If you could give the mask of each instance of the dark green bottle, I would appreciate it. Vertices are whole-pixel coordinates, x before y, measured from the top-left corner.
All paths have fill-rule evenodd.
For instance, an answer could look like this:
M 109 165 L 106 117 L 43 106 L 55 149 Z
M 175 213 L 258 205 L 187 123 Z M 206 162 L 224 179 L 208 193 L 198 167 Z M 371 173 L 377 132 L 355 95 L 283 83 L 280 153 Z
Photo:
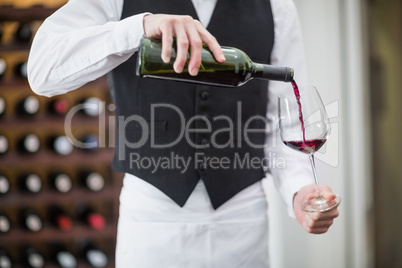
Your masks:
M 287 82 L 292 81 L 294 73 L 293 69 L 288 67 L 282 67 L 256 63 L 252 62 L 248 56 L 242 51 L 238 49 L 229 47 L 222 47 L 226 60 L 223 64 L 216 61 L 212 53 L 207 46 L 204 46 L 202 53 L 202 62 L 197 76 L 190 76 L 186 63 L 181 73 L 176 73 L 172 67 L 176 57 L 176 49 L 174 44 L 171 55 L 171 59 L 169 63 L 164 63 L 161 57 L 162 44 L 161 40 L 145 38 L 145 36 L 141 41 L 138 53 L 137 61 L 136 74 L 141 77 L 148 77 L 178 81 L 230 87 L 236 87 L 241 85 L 254 78 Z M 188 56 L 187 64 L 189 59 L 189 54 Z

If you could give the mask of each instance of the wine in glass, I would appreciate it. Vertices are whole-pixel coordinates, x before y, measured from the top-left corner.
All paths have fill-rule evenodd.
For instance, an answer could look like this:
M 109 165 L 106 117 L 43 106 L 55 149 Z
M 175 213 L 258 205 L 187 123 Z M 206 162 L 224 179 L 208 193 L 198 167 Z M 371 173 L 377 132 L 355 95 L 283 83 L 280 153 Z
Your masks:
M 279 98 L 279 123 L 281 139 L 286 146 L 295 150 L 299 151 L 308 155 L 311 163 L 314 179 L 316 191 L 316 195 L 308 200 L 305 200 L 302 205 L 303 210 L 309 212 L 321 212 L 330 210 L 338 206 L 342 199 L 337 195 L 333 200 L 327 200 L 321 193 L 315 167 L 314 154 L 324 145 L 328 138 L 330 133 L 330 123 L 326 111 L 316 87 L 310 86 L 302 87 L 298 88 L 296 83 L 292 82 L 294 89 L 294 93 L 283 94 Z

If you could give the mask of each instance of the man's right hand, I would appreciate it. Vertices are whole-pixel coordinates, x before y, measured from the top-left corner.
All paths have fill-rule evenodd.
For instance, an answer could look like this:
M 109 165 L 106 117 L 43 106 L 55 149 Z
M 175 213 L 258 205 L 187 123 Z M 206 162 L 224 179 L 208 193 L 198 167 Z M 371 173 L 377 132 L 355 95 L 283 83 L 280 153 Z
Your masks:
M 175 36 L 177 45 L 177 55 L 174 64 L 174 69 L 177 73 L 181 73 L 187 60 L 187 53 L 191 48 L 191 55 L 188 67 L 189 73 L 194 76 L 197 75 L 201 62 L 201 54 L 203 43 L 205 43 L 213 53 L 215 58 L 219 62 L 224 62 L 225 58 L 221 48 L 215 37 L 206 30 L 199 21 L 194 19 L 190 16 L 174 15 L 157 14 L 153 15 L 145 15 L 143 21 L 145 35 L 150 38 L 157 38 L 162 39 L 162 60 L 166 63 L 170 62 L 173 41 Z

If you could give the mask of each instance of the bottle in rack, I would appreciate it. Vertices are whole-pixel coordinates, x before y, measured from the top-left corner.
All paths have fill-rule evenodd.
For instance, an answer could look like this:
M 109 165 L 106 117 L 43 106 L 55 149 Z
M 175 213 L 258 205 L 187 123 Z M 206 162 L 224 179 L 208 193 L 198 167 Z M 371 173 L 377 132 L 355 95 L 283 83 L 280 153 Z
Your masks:
M 0 117 L 1 117 L 5 114 L 6 110 L 6 102 L 4 98 L 0 96 Z M 1 62 L 0 63 L 0 70 L 1 68 Z M 0 60 L 1 61 L 1 58 Z M 0 71 L 1 72 L 1 69 Z M 1 74 L 0 75 L 1 77 Z
M 33 232 L 37 232 L 41 230 L 43 226 L 42 220 L 39 216 L 34 210 L 30 209 L 25 209 L 21 211 L 21 223 L 24 228 L 28 230 Z
M 72 144 L 66 136 L 62 135 L 58 136 L 49 138 L 49 148 L 54 152 L 61 155 L 67 155 L 71 154 L 74 148 L 73 144 Z
M 23 261 L 26 266 L 26 267 L 35 268 L 43 268 L 45 264 L 45 260 L 43 256 L 36 248 L 32 247 L 24 247 L 22 251 Z
M 25 43 L 30 42 L 31 38 L 32 38 L 33 34 L 32 28 L 30 23 L 20 23 L 16 32 L 15 33 L 15 37 L 17 41 Z
M 51 115 L 63 116 L 64 115 L 68 112 L 69 106 L 68 102 L 64 99 L 57 99 L 49 102 L 48 107 L 48 113 Z
M 30 134 L 21 138 L 19 142 L 19 150 L 23 153 L 35 153 L 39 151 L 40 147 L 40 141 L 39 137 L 35 134 Z
M 34 96 L 29 96 L 23 99 L 22 99 L 18 105 L 18 114 L 24 116 L 32 116 L 38 113 L 40 104 L 38 98 Z
M 32 174 L 28 174 L 20 176 L 19 179 L 20 187 L 23 191 L 33 193 L 37 193 L 41 191 L 42 187 L 42 181 L 39 175 L 30 173 Z
M 81 106 L 82 104 L 81 111 L 85 114 L 92 117 L 98 116 L 102 113 L 104 112 L 104 104 L 102 100 L 97 97 L 90 97 L 80 101 Z
M 106 254 L 100 249 L 91 242 L 82 242 L 80 246 L 80 248 L 84 258 L 92 267 L 101 268 L 106 266 L 108 262 L 108 258 Z
M 254 78 L 289 82 L 293 79 L 294 71 L 290 68 L 257 63 L 252 62 L 248 56 L 242 51 L 238 49 L 229 47 L 222 47 L 226 60 L 223 64 L 216 61 L 211 51 L 205 45 L 202 51 L 202 60 L 198 75 L 194 76 L 190 75 L 187 69 L 187 63 L 181 73 L 176 73 L 172 67 L 176 57 L 176 51 L 174 43 L 171 55 L 171 59 L 169 63 L 164 63 L 161 57 L 162 45 L 161 41 L 156 39 L 150 39 L 144 37 L 141 42 L 137 58 L 136 74 L 141 77 L 148 77 L 178 81 L 232 87 L 240 86 Z
M 3 153 L 4 154 L 8 151 L 9 147 L 9 143 L 7 137 L 2 135 L 0 135 L 0 157 Z
M 5 194 L 9 192 L 10 188 L 10 184 L 8 179 L 5 175 L 1 175 L 0 173 L 0 196 Z
M 11 224 L 9 219 L 5 214 L 0 211 L 0 233 L 5 233 L 9 231 L 11 227 Z M 2 267 L 1 264 L 0 267 Z
M 5 61 L 6 60 L 0 57 L 0 79 L 2 79 L 7 69 L 7 62 Z
M 80 220 L 91 228 L 97 230 L 101 230 L 105 228 L 106 222 L 105 224 L 105 219 L 103 215 L 95 211 L 91 208 L 83 204 L 81 204 L 77 209 L 77 213 L 79 217 Z
M 54 173 L 50 175 L 50 181 L 54 189 L 61 193 L 65 193 L 69 192 L 72 188 L 73 183 L 72 182 L 71 177 L 64 173 Z
M 94 192 L 97 192 L 103 189 L 105 185 L 105 180 L 103 176 L 100 173 L 96 172 L 90 172 L 84 171 L 79 174 L 80 180 L 82 185 L 83 185 L 88 189 Z
M 66 212 L 65 210 L 57 206 L 54 206 L 49 209 L 49 218 L 52 224 L 62 231 L 66 231 L 71 230 L 72 226 L 73 226 L 73 222 L 71 218 Z
M 11 268 L 12 266 L 12 262 L 8 254 L 5 250 L 0 248 L 0 267 L 3 268 Z
M 28 74 L 27 73 L 27 61 L 23 61 L 15 65 L 14 72 L 15 70 L 15 75 L 20 78 L 26 79 Z
M 77 266 L 77 262 L 76 258 L 64 245 L 60 244 L 55 244 L 51 246 L 52 257 L 53 259 L 60 267 L 65 268 L 74 268 Z

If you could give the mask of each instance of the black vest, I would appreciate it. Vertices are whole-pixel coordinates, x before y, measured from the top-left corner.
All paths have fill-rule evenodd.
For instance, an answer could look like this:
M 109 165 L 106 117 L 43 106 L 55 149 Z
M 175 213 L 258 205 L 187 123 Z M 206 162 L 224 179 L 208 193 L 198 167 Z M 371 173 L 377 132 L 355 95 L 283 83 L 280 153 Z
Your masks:
M 265 124 L 268 83 L 262 80 L 253 80 L 238 88 L 228 88 L 198 85 L 139 77 L 135 76 L 136 53 L 130 59 L 113 70 L 108 77 L 112 95 L 116 106 L 117 137 L 113 168 L 117 171 L 131 173 L 153 185 L 162 191 L 179 205 L 183 206 L 200 178 L 204 181 L 213 207 L 217 208 L 240 191 L 264 177 L 263 166 L 258 161 L 264 162 L 264 152 L 262 147 L 265 140 Z M 236 47 L 244 51 L 254 62 L 269 63 L 274 37 L 272 12 L 269 0 L 218 0 L 217 4 L 207 29 L 215 36 L 221 45 Z M 187 15 L 198 18 L 191 0 L 125 0 L 123 8 L 122 19 L 143 12 Z

